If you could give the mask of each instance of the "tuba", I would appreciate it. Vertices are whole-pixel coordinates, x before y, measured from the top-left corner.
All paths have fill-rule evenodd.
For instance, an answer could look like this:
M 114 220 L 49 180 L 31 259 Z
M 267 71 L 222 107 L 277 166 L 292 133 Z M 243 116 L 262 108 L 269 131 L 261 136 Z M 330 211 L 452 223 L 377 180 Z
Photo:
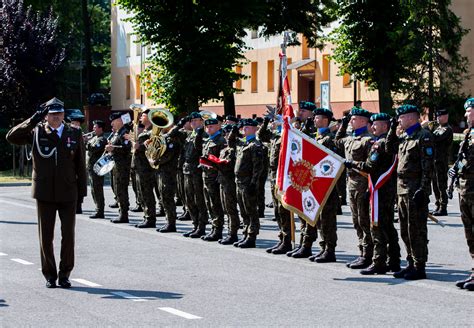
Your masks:
M 217 114 L 211 111 L 203 110 L 199 112 L 203 120 L 206 120 L 210 118 L 215 118 L 213 119 L 217 118 Z
M 149 161 L 154 162 L 162 156 L 166 150 L 166 146 L 167 147 L 165 138 L 161 135 L 161 131 L 173 125 L 174 120 L 173 116 L 169 110 L 163 109 L 151 109 L 148 114 L 148 119 L 153 125 L 150 138 L 145 153 L 146 156 Z M 149 164 L 155 169 L 157 169 L 159 165 Z

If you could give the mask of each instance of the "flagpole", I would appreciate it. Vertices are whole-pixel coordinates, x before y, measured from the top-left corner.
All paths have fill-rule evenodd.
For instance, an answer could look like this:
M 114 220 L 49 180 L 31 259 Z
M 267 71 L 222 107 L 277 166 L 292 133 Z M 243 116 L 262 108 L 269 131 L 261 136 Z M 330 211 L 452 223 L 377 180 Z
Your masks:
M 294 249 L 296 247 L 295 238 L 295 227 L 294 212 L 290 211 L 291 229 L 291 234 L 292 248 Z

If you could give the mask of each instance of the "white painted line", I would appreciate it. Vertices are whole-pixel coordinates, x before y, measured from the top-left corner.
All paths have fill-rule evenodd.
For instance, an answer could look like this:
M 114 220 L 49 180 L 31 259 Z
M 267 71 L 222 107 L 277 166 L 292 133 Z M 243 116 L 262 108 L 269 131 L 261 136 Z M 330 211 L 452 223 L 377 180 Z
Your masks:
M 137 297 L 127 293 L 123 292 L 111 292 L 111 294 L 127 299 L 138 302 L 147 301 L 146 299 Z
M 28 265 L 33 265 L 33 263 L 20 259 L 16 258 L 14 259 L 10 259 L 13 261 L 21 264 Z
M 0 256 L 7 256 L 7 254 L 5 253 L 0 252 Z
M 94 283 L 95 282 L 91 282 L 87 280 L 79 278 L 75 279 L 71 279 L 71 280 L 84 285 L 91 287 L 101 287 L 102 285 Z
M 190 314 L 170 307 L 160 307 L 159 309 L 166 312 L 182 317 L 186 319 L 191 319 L 189 320 L 196 319 L 202 319 L 201 317 Z
M 34 206 L 28 205 L 21 203 L 9 201 L 1 199 L 0 198 L 0 203 L 4 203 L 17 206 L 31 209 L 36 209 L 36 207 Z

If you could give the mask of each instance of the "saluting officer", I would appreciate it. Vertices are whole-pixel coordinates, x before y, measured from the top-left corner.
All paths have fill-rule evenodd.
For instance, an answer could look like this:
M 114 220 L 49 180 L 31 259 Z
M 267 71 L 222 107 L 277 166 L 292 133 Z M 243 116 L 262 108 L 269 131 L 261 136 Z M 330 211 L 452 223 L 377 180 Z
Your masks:
M 428 241 L 427 224 L 429 197 L 431 190 L 431 181 L 433 166 L 434 149 L 432 136 L 430 132 L 422 128 L 419 122 L 419 112 L 416 106 L 407 104 L 401 106 L 397 109 L 398 121 L 393 119 L 387 139 L 386 147 L 387 151 L 393 154 L 398 154 L 397 180 L 398 212 L 400 224 L 400 235 L 406 246 L 408 266 L 398 272 L 394 273 L 394 277 L 410 280 L 426 279 L 425 267 L 428 257 Z M 398 138 L 395 132 L 399 122 L 403 132 Z
M 46 280 L 46 288 L 56 288 L 56 281 L 59 276 L 59 285 L 64 288 L 72 287 L 69 278 L 74 265 L 75 222 L 77 198 L 86 196 L 87 190 L 87 180 L 84 153 L 85 154 L 82 132 L 78 129 L 64 123 L 64 103 L 54 97 L 42 106 L 31 118 L 16 126 L 9 131 L 6 137 L 10 143 L 18 145 L 33 144 L 32 153 L 33 162 L 32 185 L 32 197 L 36 198 L 41 255 L 42 272 Z M 58 213 L 61 223 L 61 246 L 59 272 L 57 270 L 54 254 L 53 242 L 56 213 Z M 41 122 L 46 117 L 46 122 Z
M 105 203 L 103 190 L 104 180 L 104 176 L 100 176 L 95 173 L 93 169 L 94 165 L 104 152 L 107 141 L 104 135 L 105 122 L 101 120 L 95 120 L 93 123 L 93 131 L 95 135 L 87 141 L 86 148 L 88 152 L 87 168 L 91 182 L 91 189 L 92 197 L 96 207 L 96 212 L 89 217 L 93 219 L 100 218 L 104 218 L 104 203 Z

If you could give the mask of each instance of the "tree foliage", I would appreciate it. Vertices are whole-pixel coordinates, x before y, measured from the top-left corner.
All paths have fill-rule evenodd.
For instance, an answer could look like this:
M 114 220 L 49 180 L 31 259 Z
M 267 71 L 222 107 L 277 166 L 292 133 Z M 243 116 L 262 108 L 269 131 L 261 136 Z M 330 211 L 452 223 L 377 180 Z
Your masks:
M 0 79 L 0 111 L 8 117 L 26 117 L 31 114 L 38 104 L 54 94 L 53 82 L 54 76 L 64 59 L 65 51 L 58 39 L 58 21 L 52 11 L 46 13 L 36 12 L 30 8 L 25 8 L 22 0 L 2 0 L 2 16 L 0 22 L 0 34 L 3 41 L 3 48 L 1 52 Z

